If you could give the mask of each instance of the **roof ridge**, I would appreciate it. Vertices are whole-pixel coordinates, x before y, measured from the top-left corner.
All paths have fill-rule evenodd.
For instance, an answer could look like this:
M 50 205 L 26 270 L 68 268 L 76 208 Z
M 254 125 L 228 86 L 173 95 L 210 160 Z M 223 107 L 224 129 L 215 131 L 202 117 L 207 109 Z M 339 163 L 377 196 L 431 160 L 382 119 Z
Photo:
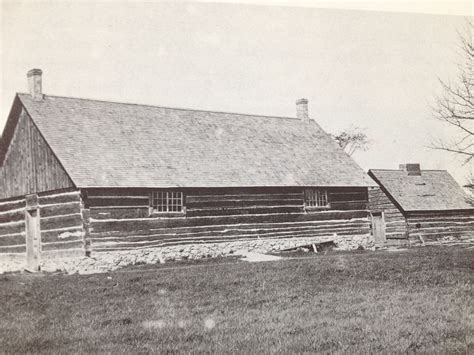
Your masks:
M 45 95 L 43 96 L 48 97 L 76 100 L 91 101 L 107 103 L 123 105 L 143 106 L 147 107 L 167 109 L 185 111 L 199 112 L 203 112 L 221 114 L 227 114 L 252 117 L 267 118 L 288 119 L 298 121 L 303 121 L 295 117 L 282 116 L 274 115 L 263 115 L 259 114 L 243 113 L 223 111 L 216 111 L 199 109 L 185 108 L 174 107 L 135 103 L 106 100 L 78 97 L 55 95 Z M 28 93 L 17 92 L 18 95 L 25 95 L 29 96 Z

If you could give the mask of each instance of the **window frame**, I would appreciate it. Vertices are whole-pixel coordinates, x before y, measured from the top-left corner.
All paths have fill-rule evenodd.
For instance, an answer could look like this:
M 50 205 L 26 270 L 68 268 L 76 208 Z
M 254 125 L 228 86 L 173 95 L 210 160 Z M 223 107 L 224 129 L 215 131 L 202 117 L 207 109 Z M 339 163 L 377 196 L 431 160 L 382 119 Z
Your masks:
M 183 191 L 177 190 L 152 190 L 149 195 L 149 215 L 160 216 L 183 216 L 186 214 L 185 199 L 185 195 Z M 160 210 L 159 206 L 164 206 L 167 208 Z M 162 204 L 156 204 L 155 202 L 160 200 Z M 173 206 L 174 207 L 179 207 L 179 209 L 174 210 Z M 163 202 L 167 203 L 163 205 Z
M 303 195 L 305 211 L 323 210 L 330 209 L 330 204 L 328 196 L 328 190 L 323 188 L 307 188 L 303 190 Z M 311 195 L 309 199 L 308 195 Z M 324 202 L 326 204 L 320 204 Z

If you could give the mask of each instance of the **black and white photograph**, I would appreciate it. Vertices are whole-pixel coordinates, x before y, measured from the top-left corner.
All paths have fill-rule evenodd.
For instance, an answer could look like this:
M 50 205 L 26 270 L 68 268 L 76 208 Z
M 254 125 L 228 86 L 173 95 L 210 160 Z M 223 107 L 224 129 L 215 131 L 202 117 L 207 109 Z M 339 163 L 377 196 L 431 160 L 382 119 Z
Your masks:
M 474 354 L 474 5 L 472 1 L 333 1 L 236 1 L 0 0 L 0 354 L 379 354 Z

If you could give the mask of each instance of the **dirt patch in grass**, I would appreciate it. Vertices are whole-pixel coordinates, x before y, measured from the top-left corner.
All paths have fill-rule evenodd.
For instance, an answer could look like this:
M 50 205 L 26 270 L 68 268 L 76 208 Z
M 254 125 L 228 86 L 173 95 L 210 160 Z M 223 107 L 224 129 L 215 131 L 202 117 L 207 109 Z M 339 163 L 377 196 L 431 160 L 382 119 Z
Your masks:
M 107 274 L 66 276 L 0 275 L 0 350 L 7 352 L 23 353 L 110 352 L 114 353 L 161 352 L 221 353 L 226 352 L 252 353 L 271 352 L 413 352 L 472 353 L 473 313 L 474 250 L 458 247 L 424 247 L 398 253 L 372 252 L 318 254 L 311 258 L 288 259 L 259 263 L 219 263 L 201 264 L 197 267 L 177 267 L 167 264 L 156 267 L 137 267 Z

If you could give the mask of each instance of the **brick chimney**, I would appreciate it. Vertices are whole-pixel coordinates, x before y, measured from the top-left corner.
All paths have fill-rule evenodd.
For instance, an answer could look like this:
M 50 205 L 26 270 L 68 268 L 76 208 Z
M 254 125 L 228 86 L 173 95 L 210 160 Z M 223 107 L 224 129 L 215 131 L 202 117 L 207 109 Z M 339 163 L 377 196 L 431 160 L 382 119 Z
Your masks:
M 399 166 L 399 170 L 407 172 L 409 176 L 421 176 L 421 172 L 420 165 L 419 163 L 408 163 L 404 164 L 400 164 Z
M 41 100 L 43 99 L 42 88 L 42 70 L 40 69 L 32 69 L 27 72 L 27 73 L 29 92 L 33 99 L 36 100 Z
M 296 101 L 296 112 L 297 118 L 298 118 L 305 121 L 309 121 L 308 106 L 308 100 L 304 98 L 303 98 Z

